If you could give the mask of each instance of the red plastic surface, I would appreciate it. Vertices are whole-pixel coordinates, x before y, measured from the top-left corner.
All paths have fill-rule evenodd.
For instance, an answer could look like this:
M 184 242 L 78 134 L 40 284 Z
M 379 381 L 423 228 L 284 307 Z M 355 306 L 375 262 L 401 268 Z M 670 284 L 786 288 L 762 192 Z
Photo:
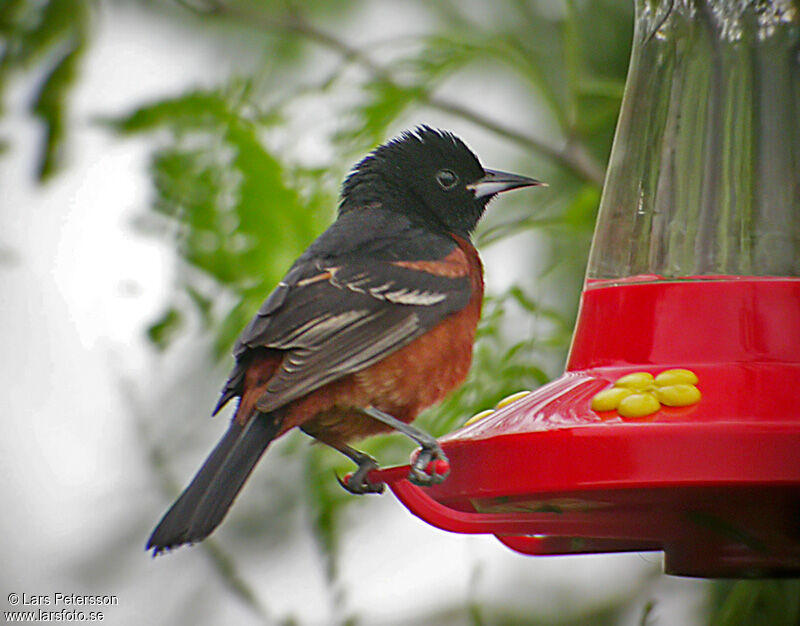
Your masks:
M 724 278 L 713 280 L 707 278 L 702 280 L 632 284 L 604 287 L 596 281 L 590 283 L 583 296 L 567 370 L 574 371 L 606 366 L 645 365 L 667 366 L 674 363 L 686 368 L 698 363 L 722 364 L 743 362 L 758 363 L 799 363 L 800 353 L 800 279 Z
M 566 374 L 522 399 L 440 440 L 451 464 L 451 474 L 442 484 L 422 490 L 406 481 L 407 467 L 376 471 L 370 479 L 386 481 L 410 510 L 435 526 L 459 533 L 495 533 L 506 546 L 529 555 L 664 549 L 667 572 L 700 576 L 800 575 L 800 279 L 736 279 L 594 285 L 585 291 Z M 672 368 L 689 368 L 699 376 L 700 403 L 681 408 L 664 408 L 644 418 L 622 418 L 614 411 L 599 413 L 589 408 L 592 396 L 621 376 L 636 371 L 658 372 Z

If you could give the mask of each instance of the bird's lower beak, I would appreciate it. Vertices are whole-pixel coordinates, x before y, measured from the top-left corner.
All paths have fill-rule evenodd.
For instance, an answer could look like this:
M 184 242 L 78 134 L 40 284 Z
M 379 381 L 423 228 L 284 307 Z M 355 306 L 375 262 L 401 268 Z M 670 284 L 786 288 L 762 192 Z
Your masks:
M 491 196 L 506 191 L 518 188 L 532 186 L 547 186 L 547 184 L 529 177 L 501 171 L 485 169 L 485 175 L 481 178 L 467 186 L 467 188 L 473 190 L 476 198 Z

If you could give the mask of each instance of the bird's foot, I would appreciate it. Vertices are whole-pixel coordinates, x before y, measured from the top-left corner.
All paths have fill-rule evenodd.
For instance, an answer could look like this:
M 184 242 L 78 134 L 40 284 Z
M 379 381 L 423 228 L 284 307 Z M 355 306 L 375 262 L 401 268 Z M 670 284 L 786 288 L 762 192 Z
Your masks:
M 420 445 L 421 449 L 412 460 L 411 469 L 408 477 L 411 482 L 420 486 L 429 486 L 441 483 L 448 476 L 450 469 L 449 461 L 435 438 L 428 434 L 374 407 L 362 408 L 363 413 L 389 426 L 408 437 Z
M 385 483 L 372 483 L 368 478 L 369 472 L 379 467 L 376 461 L 365 454 L 358 462 L 358 467 L 356 471 L 341 478 L 337 475 L 337 480 L 342 487 L 353 495 L 376 494 L 384 493 Z
M 412 461 L 408 479 L 414 484 L 420 486 L 429 486 L 439 484 L 449 475 L 450 469 L 449 461 L 441 448 L 437 443 L 432 446 L 424 446 L 415 456 Z

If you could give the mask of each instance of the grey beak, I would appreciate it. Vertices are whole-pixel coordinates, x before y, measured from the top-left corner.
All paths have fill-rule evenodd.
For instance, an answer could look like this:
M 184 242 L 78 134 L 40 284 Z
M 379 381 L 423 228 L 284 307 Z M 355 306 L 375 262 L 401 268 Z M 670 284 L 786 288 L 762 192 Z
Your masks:
M 491 196 L 506 191 L 522 187 L 537 186 L 547 186 L 547 184 L 529 177 L 496 170 L 484 169 L 485 175 L 481 178 L 471 184 L 467 185 L 467 189 L 474 190 L 476 198 Z

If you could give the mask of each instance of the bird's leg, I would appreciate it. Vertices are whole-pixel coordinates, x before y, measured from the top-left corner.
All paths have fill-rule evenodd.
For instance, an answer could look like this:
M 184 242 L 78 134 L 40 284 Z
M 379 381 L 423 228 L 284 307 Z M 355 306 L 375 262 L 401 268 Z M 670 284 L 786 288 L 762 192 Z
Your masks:
M 343 479 L 337 475 L 337 480 L 342 487 L 351 493 L 357 495 L 361 495 L 369 493 L 383 493 L 385 486 L 384 482 L 376 484 L 369 481 L 368 476 L 369 472 L 379 467 L 375 459 L 367 454 L 346 445 L 341 445 L 333 447 L 355 462 L 358 466 L 357 470 L 352 474 L 347 476 Z
M 373 407 L 361 409 L 363 413 L 389 426 L 410 438 L 421 447 L 420 452 L 412 462 L 408 480 L 417 485 L 428 486 L 441 483 L 449 473 L 449 464 L 446 456 L 435 438 L 428 434 L 388 414 Z
M 368 476 L 369 472 L 379 467 L 375 459 L 365 453 L 355 449 L 345 444 L 335 444 L 324 439 L 314 434 L 304 431 L 318 441 L 336 450 L 349 458 L 356 463 L 358 467 L 355 472 L 347 476 L 343 479 L 336 475 L 337 480 L 342 487 L 349 492 L 356 495 L 361 495 L 371 493 L 381 494 L 385 488 L 385 484 L 381 483 L 376 484 L 369 481 Z

